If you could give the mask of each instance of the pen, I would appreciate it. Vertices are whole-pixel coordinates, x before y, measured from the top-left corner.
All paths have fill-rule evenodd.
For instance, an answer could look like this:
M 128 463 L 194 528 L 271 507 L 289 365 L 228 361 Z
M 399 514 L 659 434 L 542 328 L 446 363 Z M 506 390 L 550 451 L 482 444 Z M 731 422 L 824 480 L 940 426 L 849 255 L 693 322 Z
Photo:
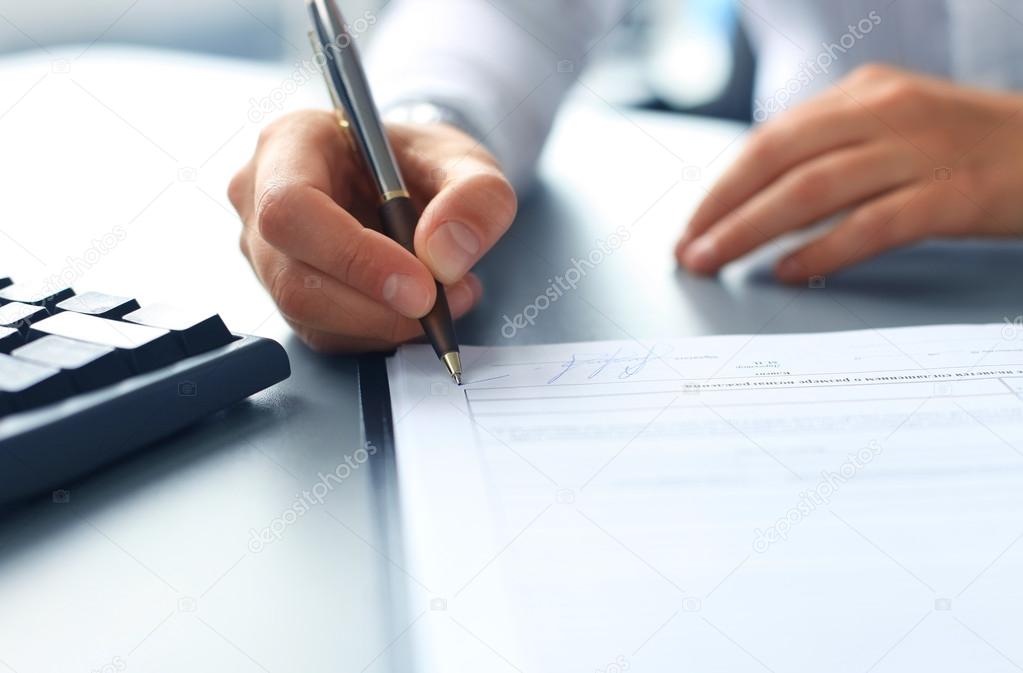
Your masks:
M 419 217 L 405 186 L 383 126 L 352 38 L 334 0 L 306 0 L 313 29 L 310 33 L 314 51 L 320 58 L 328 89 L 342 129 L 354 143 L 365 162 L 380 193 L 381 201 L 378 212 L 386 235 L 414 254 L 413 235 Z M 456 384 L 461 385 L 462 367 L 452 319 L 443 286 L 437 281 L 437 299 L 429 313 L 421 319 L 422 326 L 437 355 Z

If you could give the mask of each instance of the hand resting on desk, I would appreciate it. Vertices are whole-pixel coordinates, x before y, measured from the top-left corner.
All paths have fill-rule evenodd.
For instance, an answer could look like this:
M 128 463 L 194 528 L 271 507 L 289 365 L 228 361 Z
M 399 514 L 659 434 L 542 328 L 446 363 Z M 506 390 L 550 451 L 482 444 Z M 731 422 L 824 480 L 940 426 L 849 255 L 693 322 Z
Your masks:
M 784 281 L 802 281 L 811 276 L 827 274 L 897 246 L 932 237 L 1020 236 L 1023 229 L 1023 95 L 981 90 L 874 64 L 859 69 L 815 99 L 778 116 L 755 131 L 743 153 L 713 189 L 693 217 L 675 252 L 681 264 L 698 273 L 711 273 L 771 239 L 848 210 L 833 229 L 780 262 L 775 273 Z

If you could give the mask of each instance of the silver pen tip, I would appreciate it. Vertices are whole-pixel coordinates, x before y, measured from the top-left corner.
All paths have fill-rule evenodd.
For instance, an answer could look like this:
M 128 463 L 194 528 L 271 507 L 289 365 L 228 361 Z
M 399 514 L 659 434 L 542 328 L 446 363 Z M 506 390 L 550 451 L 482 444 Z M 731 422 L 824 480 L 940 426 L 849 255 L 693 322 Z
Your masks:
M 441 359 L 456 385 L 462 385 L 462 369 L 459 352 L 453 351 L 444 354 Z

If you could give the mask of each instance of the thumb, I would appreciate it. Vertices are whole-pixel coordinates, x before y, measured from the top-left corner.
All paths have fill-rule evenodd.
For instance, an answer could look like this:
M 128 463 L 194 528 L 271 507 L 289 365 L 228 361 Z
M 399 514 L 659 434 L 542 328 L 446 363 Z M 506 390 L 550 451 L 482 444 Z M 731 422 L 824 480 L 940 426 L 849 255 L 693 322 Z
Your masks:
M 509 228 L 515 216 L 517 205 L 514 190 L 493 159 L 466 135 L 464 143 L 446 143 L 424 162 L 432 165 L 431 173 L 439 178 L 435 183 L 436 194 L 429 200 L 416 229 L 414 241 L 416 254 L 442 283 L 449 284 L 459 281 L 501 237 Z

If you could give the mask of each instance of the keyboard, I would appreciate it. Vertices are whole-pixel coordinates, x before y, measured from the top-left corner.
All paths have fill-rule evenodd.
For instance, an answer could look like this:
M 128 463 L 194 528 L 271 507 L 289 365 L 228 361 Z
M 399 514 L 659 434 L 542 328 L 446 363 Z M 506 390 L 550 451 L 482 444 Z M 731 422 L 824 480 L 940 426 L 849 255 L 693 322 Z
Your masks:
M 135 299 L 94 292 L 78 294 L 69 288 L 15 282 L 0 274 L 0 504 L 6 505 L 45 492 L 63 493 L 74 480 L 177 431 L 290 376 L 290 365 L 284 349 L 273 340 L 231 333 L 219 315 L 159 304 L 141 306 Z

